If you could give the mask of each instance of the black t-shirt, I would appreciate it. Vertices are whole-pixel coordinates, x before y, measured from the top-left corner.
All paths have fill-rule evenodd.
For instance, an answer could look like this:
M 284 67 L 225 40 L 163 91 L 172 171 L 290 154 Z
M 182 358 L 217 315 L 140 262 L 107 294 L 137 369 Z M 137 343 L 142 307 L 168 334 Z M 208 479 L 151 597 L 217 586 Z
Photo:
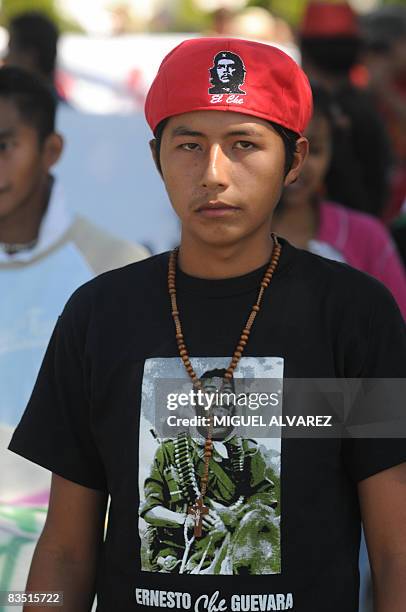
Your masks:
M 33 394 L 8 448 L 73 482 L 110 493 L 111 499 L 107 533 L 98 570 L 98 612 L 171 609 L 182 610 L 292 610 L 306 612 L 355 612 L 358 608 L 358 562 L 360 519 L 356 482 L 406 460 L 404 440 L 364 440 L 277 438 L 251 438 L 232 433 L 214 446 L 207 497 L 214 502 L 220 521 L 199 540 L 193 540 L 193 530 L 172 521 L 187 511 L 202 474 L 204 440 L 190 430 L 163 438 L 156 431 L 156 382 L 159 378 L 189 381 L 178 354 L 167 284 L 168 252 L 99 276 L 80 288 L 71 297 L 56 325 Z M 404 322 L 390 293 L 376 280 L 347 266 L 297 249 L 282 239 L 282 255 L 235 375 L 254 378 L 406 377 L 406 342 Z M 185 339 L 196 374 L 227 366 L 257 293 L 265 266 L 241 277 L 218 280 L 197 279 L 177 270 L 178 303 Z

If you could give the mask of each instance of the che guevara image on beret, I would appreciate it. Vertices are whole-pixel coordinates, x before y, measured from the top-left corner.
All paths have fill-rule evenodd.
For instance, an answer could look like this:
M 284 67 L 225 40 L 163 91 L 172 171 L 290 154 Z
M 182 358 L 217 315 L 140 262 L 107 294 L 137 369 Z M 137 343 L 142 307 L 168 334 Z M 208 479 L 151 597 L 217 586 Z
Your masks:
M 245 79 L 246 71 L 243 61 L 238 54 L 228 51 L 223 51 L 216 54 L 213 61 L 213 66 L 209 69 L 211 86 L 209 89 L 209 94 L 227 94 L 236 93 L 246 95 L 245 91 L 241 89 Z

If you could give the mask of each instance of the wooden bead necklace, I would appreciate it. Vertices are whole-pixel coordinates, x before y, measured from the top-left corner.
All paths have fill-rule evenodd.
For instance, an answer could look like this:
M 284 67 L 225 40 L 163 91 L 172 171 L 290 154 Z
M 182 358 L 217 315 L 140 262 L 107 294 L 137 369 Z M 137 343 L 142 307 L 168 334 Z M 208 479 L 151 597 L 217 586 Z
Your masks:
M 272 233 L 272 238 L 274 243 L 269 264 L 261 282 L 256 302 L 253 306 L 235 349 L 229 365 L 225 373 L 223 383 L 231 380 L 247 343 L 254 322 L 260 307 L 265 290 L 269 285 L 279 262 L 281 251 L 281 246 L 276 235 Z M 198 390 L 202 390 L 202 384 L 193 368 L 184 339 L 176 297 L 176 270 L 179 247 L 176 247 L 170 254 L 168 269 L 168 288 L 171 301 L 172 315 L 175 324 L 176 334 L 176 339 L 180 356 L 187 372 L 192 381 L 194 388 Z M 194 535 L 198 538 L 202 536 L 202 517 L 209 512 L 209 508 L 204 505 L 204 500 L 207 490 L 210 459 L 213 451 L 213 442 L 212 438 L 213 426 L 212 415 L 210 411 L 208 416 L 209 422 L 208 431 L 204 449 L 204 472 L 201 478 L 201 492 L 194 505 L 188 509 L 188 514 L 192 515 L 194 520 Z

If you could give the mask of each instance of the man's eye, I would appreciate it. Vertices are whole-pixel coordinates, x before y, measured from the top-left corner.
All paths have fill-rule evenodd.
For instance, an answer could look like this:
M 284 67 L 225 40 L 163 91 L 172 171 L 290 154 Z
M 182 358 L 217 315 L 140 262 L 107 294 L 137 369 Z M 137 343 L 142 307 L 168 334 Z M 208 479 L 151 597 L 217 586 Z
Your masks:
M 238 141 L 235 145 L 236 147 L 241 149 L 244 150 L 248 150 L 252 148 L 255 148 L 255 146 L 253 143 L 246 141 Z
M 181 145 L 180 144 L 180 148 L 188 151 L 194 151 L 199 145 L 196 143 L 185 143 Z
M 8 141 L 0 141 L 0 151 L 3 152 L 7 151 L 10 147 L 10 142 Z

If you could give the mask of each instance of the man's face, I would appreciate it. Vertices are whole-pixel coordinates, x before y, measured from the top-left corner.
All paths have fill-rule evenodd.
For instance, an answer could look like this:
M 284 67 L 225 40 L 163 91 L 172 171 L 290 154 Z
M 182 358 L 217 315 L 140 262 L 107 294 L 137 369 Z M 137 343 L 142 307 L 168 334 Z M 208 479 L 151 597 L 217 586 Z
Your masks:
M 272 213 L 280 197 L 283 185 L 294 179 L 296 170 L 291 172 L 284 178 L 285 151 L 283 141 L 270 124 L 264 120 L 237 112 L 209 110 L 186 113 L 169 118 L 162 135 L 160 159 L 163 177 L 168 194 L 174 209 L 182 222 L 182 238 L 212 247 L 232 246 L 243 241 L 269 236 Z
M 27 202 L 43 179 L 44 175 L 48 171 L 45 166 L 43 149 L 40 145 L 37 130 L 23 121 L 13 102 L 7 100 L 0 97 L 0 221 L 11 215 Z
M 216 71 L 217 69 L 217 73 L 219 80 L 223 83 L 228 83 L 231 81 L 236 70 L 235 63 L 232 59 L 220 59 L 217 64 Z
M 311 201 L 322 192 L 324 185 L 325 177 L 329 168 L 331 159 L 332 139 L 331 128 L 328 119 L 323 115 L 316 111 L 306 131 L 306 136 L 310 143 L 309 154 L 303 166 L 302 172 L 298 180 L 287 188 L 284 193 L 284 202 L 290 206 L 295 206 L 299 207 Z
M 229 381 L 223 381 L 223 379 L 218 377 L 202 379 L 202 391 L 209 395 L 218 393 L 219 401 L 213 403 L 210 411 L 204 409 L 204 407 L 197 407 L 196 413 L 201 416 L 206 417 L 210 414 L 219 418 L 229 415 L 232 416 L 235 412 L 235 405 L 231 394 L 235 393 L 233 386 Z M 212 435 L 213 439 L 218 440 L 222 440 L 228 436 L 233 431 L 234 427 L 222 426 L 218 425 L 213 428 Z M 198 431 L 203 437 L 207 437 L 208 432 L 206 427 L 197 427 Z

